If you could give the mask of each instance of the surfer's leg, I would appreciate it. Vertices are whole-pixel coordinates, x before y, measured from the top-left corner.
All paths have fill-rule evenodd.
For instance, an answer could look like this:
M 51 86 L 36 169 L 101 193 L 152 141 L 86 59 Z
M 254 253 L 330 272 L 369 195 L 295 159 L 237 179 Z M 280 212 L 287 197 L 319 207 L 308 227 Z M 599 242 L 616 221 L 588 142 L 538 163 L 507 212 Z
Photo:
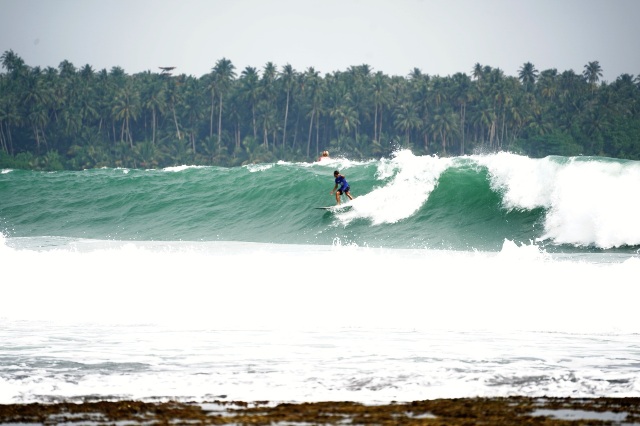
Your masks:
M 336 191 L 336 203 L 339 205 L 341 202 L 341 194 L 342 194 L 340 190 Z

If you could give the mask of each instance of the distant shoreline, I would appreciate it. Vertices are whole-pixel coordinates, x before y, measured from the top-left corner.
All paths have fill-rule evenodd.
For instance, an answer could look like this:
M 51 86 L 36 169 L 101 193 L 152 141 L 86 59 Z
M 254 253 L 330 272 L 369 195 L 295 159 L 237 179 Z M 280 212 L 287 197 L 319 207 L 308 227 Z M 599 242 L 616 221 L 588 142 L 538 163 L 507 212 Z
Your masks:
M 640 397 L 602 398 L 496 397 L 492 398 L 476 398 L 442 399 L 375 405 L 369 405 L 353 402 L 273 403 L 266 401 L 247 402 L 218 400 L 205 403 L 119 401 L 97 401 L 78 403 L 65 402 L 53 403 L 6 404 L 0 406 L 0 424 L 88 424 L 97 425 L 124 422 L 128 424 L 191 424 L 212 425 L 250 424 L 262 425 L 281 424 L 432 424 L 458 425 L 482 423 L 494 425 L 537 424 L 543 425 L 566 424 L 567 420 L 580 424 L 587 422 L 605 425 L 616 425 L 622 423 L 640 424 Z
M 230 59 L 220 58 L 210 72 L 200 77 L 171 74 L 171 67 L 129 75 L 119 66 L 97 71 L 88 64 L 79 69 L 65 59 L 58 68 L 31 66 L 10 49 L 0 57 L 0 168 L 53 171 L 104 168 L 151 169 L 189 165 L 233 167 L 261 163 L 314 161 L 323 151 L 355 160 L 389 158 L 401 148 L 419 155 L 446 157 L 510 151 L 537 159 L 549 156 L 597 156 L 640 161 L 640 92 L 635 75 L 622 74 L 613 82 L 601 81 L 602 68 L 598 61 L 587 62 L 582 72 L 552 68 L 539 70 L 530 62 L 524 63 L 516 76 L 507 75 L 499 68 L 476 63 L 471 73 L 459 72 L 449 76 L 429 75 L 415 68 L 406 76 L 390 76 L 364 63 L 321 76 L 313 67 L 296 71 L 290 64 L 280 68 L 270 61 L 262 70 L 250 66 L 238 71 Z

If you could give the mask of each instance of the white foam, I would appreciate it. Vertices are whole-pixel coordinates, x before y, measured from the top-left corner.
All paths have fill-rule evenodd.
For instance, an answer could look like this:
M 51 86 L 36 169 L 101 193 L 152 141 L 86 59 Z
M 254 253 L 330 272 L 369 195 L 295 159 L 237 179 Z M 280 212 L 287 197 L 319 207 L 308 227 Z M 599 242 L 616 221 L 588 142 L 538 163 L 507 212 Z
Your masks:
M 490 177 L 490 183 L 493 190 L 502 194 L 503 205 L 507 210 L 518 209 L 524 209 L 531 210 L 539 207 L 548 208 L 551 203 L 551 196 L 554 186 L 555 178 L 559 165 L 548 159 L 533 159 L 509 153 L 503 152 L 497 154 L 471 157 L 480 164 L 487 167 Z
M 563 163 L 554 158 L 534 159 L 506 153 L 475 157 L 479 164 L 485 165 L 489 170 L 492 188 L 502 194 L 504 207 L 509 210 L 514 209 L 528 210 L 543 207 L 546 211 L 544 240 L 549 239 L 556 243 L 608 248 L 640 244 L 640 223 L 637 219 L 640 209 L 640 162 L 597 159 L 593 160 L 576 158 Z
M 132 323 L 143 322 L 236 327 L 313 328 L 322 327 L 394 327 L 416 329 L 519 329 L 553 331 L 640 330 L 635 315 L 640 290 L 631 277 L 640 275 L 640 261 L 596 263 L 552 259 L 536 247 L 506 242 L 500 253 L 373 249 L 350 246 L 319 246 L 213 243 L 123 243 L 100 248 L 98 242 L 91 245 L 41 251 L 11 249 L 5 244 L 0 246 L 3 268 L 3 297 L 0 301 L 1 316 L 16 319 Z
M 451 160 L 428 156 L 416 156 L 407 150 L 397 152 L 391 160 L 380 160 L 376 178 L 381 181 L 382 185 L 374 190 L 351 201 L 352 209 L 338 215 L 341 222 L 346 224 L 355 219 L 369 219 L 373 225 L 388 223 L 394 223 L 411 216 L 426 203 L 429 196 L 436 186 L 441 173 L 450 166 Z
M 595 245 L 602 248 L 607 248 L 640 244 L 640 222 L 638 218 L 640 211 L 640 163 L 594 162 L 572 161 L 561 169 L 556 176 L 551 208 L 546 217 L 544 238 L 552 238 L 555 242 L 579 245 Z
M 181 166 L 176 166 L 166 167 L 162 169 L 163 171 L 170 172 L 180 172 L 185 170 L 197 168 L 202 168 L 206 166 L 186 165 L 179 165 Z
M 270 169 L 275 165 L 273 164 L 251 164 L 253 165 L 248 165 L 244 166 L 248 171 L 252 173 L 265 171 Z
M 0 378 L 0 403 L 41 401 L 43 397 L 80 398 L 85 395 L 141 399 L 155 398 L 191 401 L 219 399 L 222 394 L 229 400 L 309 401 L 340 400 L 361 401 L 367 403 L 481 396 L 638 396 L 640 383 L 633 365 L 634 350 L 640 342 L 638 335 L 574 335 L 516 332 L 424 332 L 417 330 L 344 329 L 331 332 L 304 332 L 272 330 L 181 329 L 145 325 L 127 326 L 53 326 L 46 322 L 9 322 L 1 320 L 0 336 L 7 339 L 9 351 L 3 362 L 14 361 Z M 42 346 L 48 349 L 46 358 L 40 355 Z

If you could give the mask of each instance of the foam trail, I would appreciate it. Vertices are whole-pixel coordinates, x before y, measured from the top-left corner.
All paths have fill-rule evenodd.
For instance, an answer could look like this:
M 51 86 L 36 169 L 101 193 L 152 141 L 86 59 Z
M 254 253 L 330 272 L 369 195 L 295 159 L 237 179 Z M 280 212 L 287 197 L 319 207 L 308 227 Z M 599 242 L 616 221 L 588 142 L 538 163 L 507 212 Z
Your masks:
M 370 327 L 413 329 L 516 329 L 558 331 L 640 330 L 637 322 L 635 305 L 640 289 L 627 278 L 640 274 L 640 260 L 631 258 L 622 263 L 587 263 L 552 260 L 533 246 L 520 246 L 507 242 L 499 254 L 418 250 L 363 249 L 358 247 L 282 246 L 266 244 L 191 244 L 179 249 L 130 243 L 108 249 L 29 251 L 2 247 L 2 257 L 8 261 L 3 272 L 6 282 L 0 312 L 6 318 L 73 322 L 158 323 L 236 327 L 313 328 Z M 343 272 L 340 265 L 349 266 Z

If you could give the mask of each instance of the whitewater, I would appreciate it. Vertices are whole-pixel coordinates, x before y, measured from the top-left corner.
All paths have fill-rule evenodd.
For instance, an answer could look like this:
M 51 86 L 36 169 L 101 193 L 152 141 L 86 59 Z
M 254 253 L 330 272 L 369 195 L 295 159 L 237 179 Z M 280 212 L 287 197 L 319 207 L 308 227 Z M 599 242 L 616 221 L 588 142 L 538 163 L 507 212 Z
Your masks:
M 441 158 L 402 151 L 387 159 L 360 161 L 339 158 L 311 163 L 270 163 L 231 168 L 186 166 L 155 170 L 113 169 L 54 172 L 0 170 L 0 403 L 122 399 L 204 401 L 212 399 L 290 401 L 352 400 L 367 403 L 475 396 L 640 396 L 640 319 L 638 314 L 640 259 L 640 166 L 638 162 L 596 157 L 552 157 L 533 159 L 508 153 Z M 332 171 L 337 169 L 346 176 L 356 197 L 345 210 L 325 211 L 314 208 L 334 204 Z

